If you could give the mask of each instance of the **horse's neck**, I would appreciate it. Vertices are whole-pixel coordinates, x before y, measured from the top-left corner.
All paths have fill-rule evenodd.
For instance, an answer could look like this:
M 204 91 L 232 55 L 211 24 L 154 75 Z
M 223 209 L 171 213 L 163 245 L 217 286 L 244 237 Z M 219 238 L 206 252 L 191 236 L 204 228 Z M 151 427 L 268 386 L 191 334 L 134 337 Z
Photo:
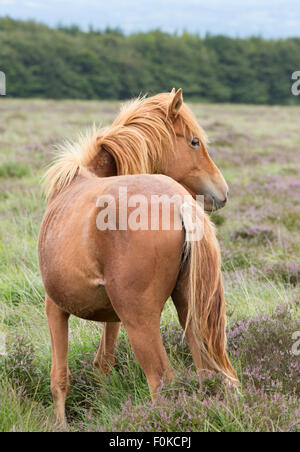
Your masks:
M 103 150 L 100 153 L 95 156 L 91 162 L 87 165 L 87 169 L 94 174 L 99 177 L 108 177 L 117 175 L 117 169 L 116 164 L 114 159 L 107 151 Z

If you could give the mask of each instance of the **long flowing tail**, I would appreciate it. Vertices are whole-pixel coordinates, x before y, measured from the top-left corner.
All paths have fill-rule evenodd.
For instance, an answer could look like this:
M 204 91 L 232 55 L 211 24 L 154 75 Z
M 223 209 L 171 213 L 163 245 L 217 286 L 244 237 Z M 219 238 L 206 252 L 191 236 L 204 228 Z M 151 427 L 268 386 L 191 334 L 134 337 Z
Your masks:
M 190 213 L 186 213 L 183 208 L 181 214 L 186 233 L 185 246 L 185 261 L 188 266 L 188 286 L 189 304 L 186 325 L 186 329 L 190 324 L 199 347 L 203 362 L 206 369 L 220 372 L 232 381 L 238 383 L 238 379 L 230 361 L 226 349 L 226 324 L 225 299 L 222 280 L 220 251 L 218 242 L 216 237 L 215 228 L 207 215 L 202 211 L 197 208 L 197 222 L 202 221 L 203 234 L 201 239 L 190 241 L 187 231 L 190 229 L 191 221 Z

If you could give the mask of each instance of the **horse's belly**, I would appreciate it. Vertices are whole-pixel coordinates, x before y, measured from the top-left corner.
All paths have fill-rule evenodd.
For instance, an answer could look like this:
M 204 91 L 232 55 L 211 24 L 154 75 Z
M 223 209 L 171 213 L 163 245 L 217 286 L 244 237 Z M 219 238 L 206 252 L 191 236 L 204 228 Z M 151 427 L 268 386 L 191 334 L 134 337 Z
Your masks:
M 71 314 L 83 319 L 101 322 L 112 322 L 119 321 L 119 318 L 114 310 L 108 297 L 104 286 L 97 288 L 94 294 L 89 293 L 87 297 L 85 294 L 78 294 L 78 298 L 76 298 L 72 304 L 72 300 L 69 300 L 69 310 L 68 310 Z
M 56 304 L 63 310 L 73 315 L 83 319 L 104 322 L 113 322 L 120 321 L 109 299 L 104 285 L 98 285 L 94 288 L 93 285 L 85 284 L 77 280 L 73 285 L 69 281 L 61 285 L 56 283 L 55 288 L 47 287 L 46 289 L 47 293 Z

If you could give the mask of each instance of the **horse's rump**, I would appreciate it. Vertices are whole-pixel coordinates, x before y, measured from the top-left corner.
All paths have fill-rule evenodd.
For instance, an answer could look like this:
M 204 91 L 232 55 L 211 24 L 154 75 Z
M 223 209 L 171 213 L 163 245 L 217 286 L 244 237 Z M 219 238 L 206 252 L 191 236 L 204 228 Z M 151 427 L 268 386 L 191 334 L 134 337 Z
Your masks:
M 138 291 L 148 286 L 153 281 L 156 292 L 155 296 L 163 303 L 170 295 L 176 283 L 180 265 L 184 242 L 184 232 L 182 228 L 181 213 L 179 202 L 189 195 L 183 187 L 166 176 L 136 175 L 100 179 L 95 177 L 78 182 L 65 190 L 49 204 L 41 229 L 40 240 L 40 266 L 46 290 L 53 300 L 68 312 L 83 318 L 102 321 L 117 320 L 107 294 L 107 287 L 130 285 Z M 135 196 L 142 197 L 147 202 L 148 228 L 144 230 L 132 230 L 128 224 L 135 207 L 127 204 L 127 229 L 120 230 L 119 208 L 122 201 L 120 197 L 120 189 L 126 190 L 128 202 Z M 158 222 L 159 229 L 151 229 L 151 203 L 153 195 L 159 202 L 161 195 L 165 201 L 174 197 L 175 202 L 170 204 L 170 228 L 163 231 L 161 218 Z M 98 220 L 106 206 L 98 200 L 108 200 L 115 199 L 116 216 L 115 228 L 102 230 Z M 163 203 L 159 204 L 158 214 L 162 217 Z

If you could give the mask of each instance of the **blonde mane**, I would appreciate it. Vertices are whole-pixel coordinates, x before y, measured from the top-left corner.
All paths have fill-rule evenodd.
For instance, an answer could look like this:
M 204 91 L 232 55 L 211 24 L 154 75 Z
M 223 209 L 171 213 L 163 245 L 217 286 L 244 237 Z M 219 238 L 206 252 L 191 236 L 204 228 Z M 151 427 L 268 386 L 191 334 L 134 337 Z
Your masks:
M 80 135 L 77 141 L 72 142 L 66 141 L 57 148 L 58 156 L 45 175 L 44 184 L 46 196 L 51 197 L 54 191 L 58 192 L 69 185 L 77 175 L 92 175 L 91 163 L 100 152 L 104 150 L 110 153 L 116 162 L 117 174 L 119 175 L 160 173 L 167 156 L 174 150 L 174 139 L 176 134 L 174 128 L 174 122 L 169 113 L 170 96 L 173 94 L 164 93 L 148 98 L 139 98 L 132 101 L 122 108 L 119 115 L 110 127 L 99 129 L 94 126 L 85 133 Z M 183 103 L 178 116 L 182 126 L 184 135 L 189 138 L 197 135 L 205 145 L 206 137 L 204 132 L 197 123 L 194 116 L 188 107 Z

